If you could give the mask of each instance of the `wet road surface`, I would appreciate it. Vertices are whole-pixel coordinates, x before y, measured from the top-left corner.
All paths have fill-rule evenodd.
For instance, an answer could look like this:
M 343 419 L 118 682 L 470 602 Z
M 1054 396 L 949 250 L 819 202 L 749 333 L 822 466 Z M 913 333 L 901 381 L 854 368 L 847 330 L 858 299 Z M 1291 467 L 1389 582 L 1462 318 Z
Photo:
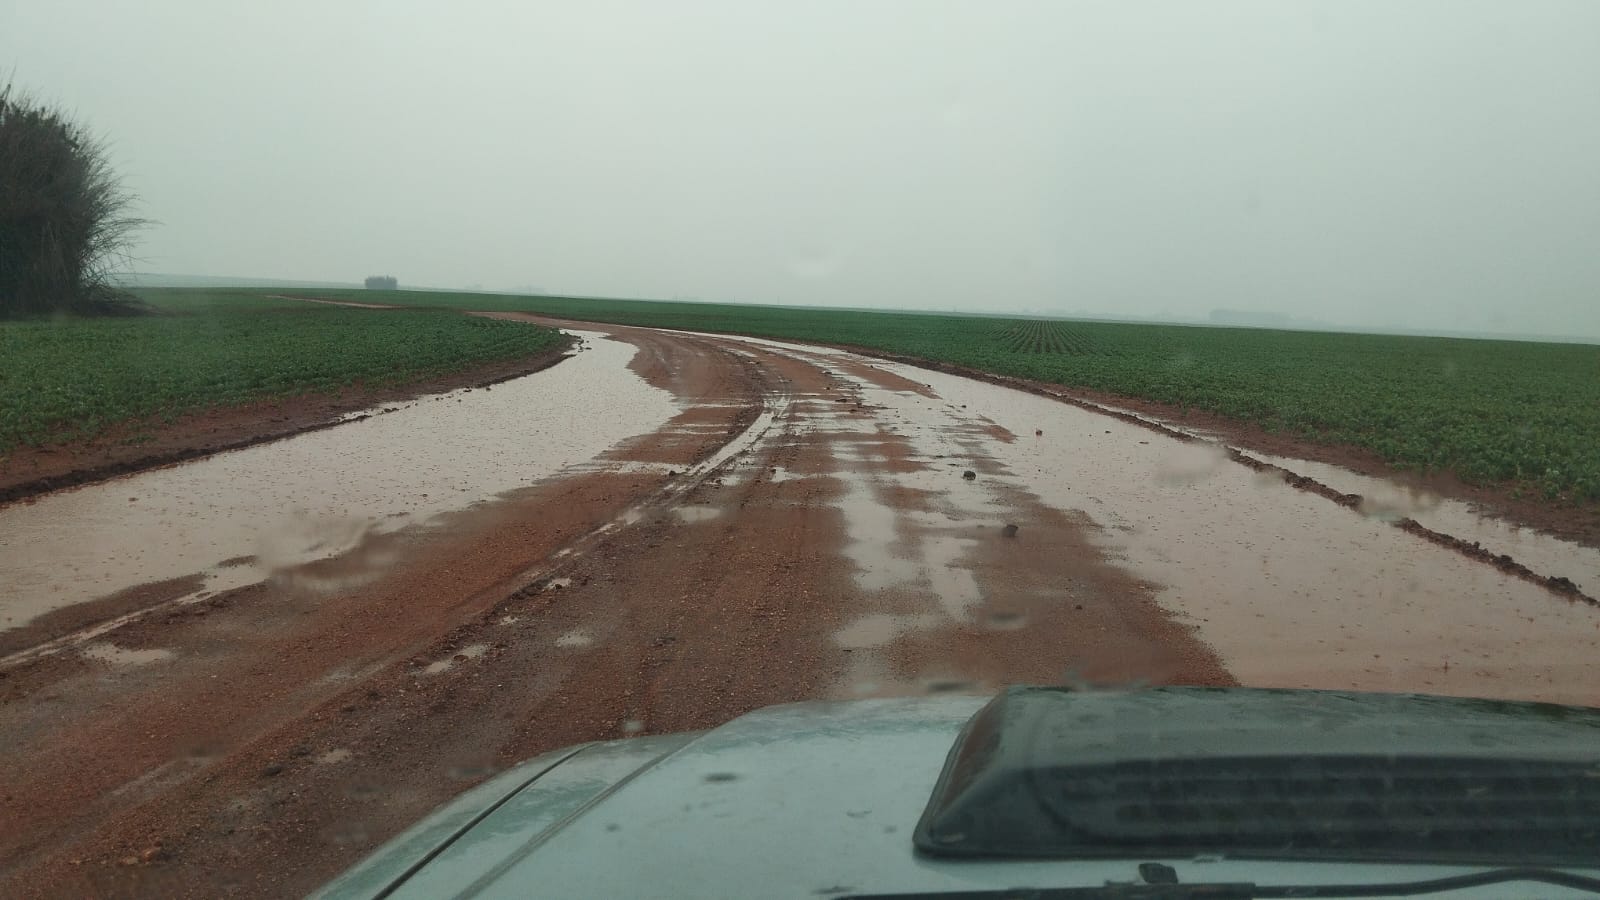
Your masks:
M 708 727 L 771 702 L 992 688 L 1012 682 L 1244 684 L 1425 691 L 1600 704 L 1600 677 L 1583 667 L 1600 649 L 1600 610 L 1390 526 L 1396 508 L 1467 540 L 1515 542 L 1518 559 L 1594 590 L 1597 552 L 1362 484 L 1374 503 L 1354 511 L 1255 471 L 1212 448 L 1036 395 L 838 351 L 744 339 L 571 323 L 589 348 L 556 368 L 493 388 L 421 400 L 367 421 L 1 508 L 0 728 L 10 769 L 0 815 L 0 894 L 294 895 L 314 886 L 447 797 L 528 755 L 578 741 Z
M 521 378 L 490 388 L 466 389 L 383 406 L 368 419 L 321 431 L 0 508 L 0 532 L 6 536 L 0 567 L 6 597 L 0 605 L 0 629 L 20 629 L 43 615 L 147 584 L 201 573 L 204 585 L 179 603 L 290 572 L 307 563 L 345 555 L 369 536 L 421 525 L 592 460 L 618 442 L 659 427 L 677 412 L 670 393 L 627 371 L 634 347 L 577 331 L 591 340 L 573 358 L 535 378 Z M 593 395 L 607 397 L 605 416 L 594 416 Z

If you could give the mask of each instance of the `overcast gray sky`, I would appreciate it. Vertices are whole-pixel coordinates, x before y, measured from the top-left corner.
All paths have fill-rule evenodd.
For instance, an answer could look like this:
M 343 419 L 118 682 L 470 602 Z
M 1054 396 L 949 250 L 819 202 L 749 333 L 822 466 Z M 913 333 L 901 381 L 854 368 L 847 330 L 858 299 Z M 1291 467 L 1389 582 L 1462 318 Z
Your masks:
M 1285 314 L 1345 325 L 1600 335 L 1600 3 L 1581 0 L 1250 2 L 935 2 L 755 2 L 217 2 L 213 0 L 0 0 L 0 64 L 19 84 L 68 107 L 113 141 L 113 157 L 153 220 L 139 247 L 143 271 L 352 281 L 387 272 L 410 284 L 836 305 L 1201 317 L 1218 307 Z

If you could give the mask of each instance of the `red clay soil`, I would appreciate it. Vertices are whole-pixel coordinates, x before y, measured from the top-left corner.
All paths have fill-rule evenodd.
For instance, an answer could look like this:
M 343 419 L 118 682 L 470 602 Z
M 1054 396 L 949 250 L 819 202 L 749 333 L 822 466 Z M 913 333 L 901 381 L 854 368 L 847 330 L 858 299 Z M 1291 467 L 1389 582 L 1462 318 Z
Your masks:
M 833 369 L 897 390 L 924 389 L 875 366 L 804 353 L 783 355 L 730 339 L 584 324 L 638 346 L 632 370 L 677 397 L 682 412 L 656 432 L 624 442 L 579 474 L 549 480 L 426 529 L 374 537 L 362 551 L 399 560 L 381 579 L 326 595 L 281 578 L 185 605 L 168 602 L 190 582 L 146 586 L 35 622 L 6 646 L 57 640 L 66 649 L 0 668 L 0 732 L 8 774 L 0 791 L 0 896 L 289 897 L 312 889 L 445 800 L 528 756 L 573 743 L 714 726 L 753 709 L 784 701 L 988 689 L 1019 682 L 1233 684 L 1214 652 L 1156 602 L 1157 587 L 1133 578 L 1101 549 L 1089 519 L 1049 507 L 1012 481 L 984 496 L 1018 532 L 938 514 L 949 498 L 925 487 L 931 471 L 978 492 L 1008 469 L 989 453 L 1010 435 L 972 411 L 939 435 L 960 459 L 924 459 L 906 436 L 883 426 L 858 387 Z M 971 575 L 971 607 L 950 614 L 937 587 L 914 580 L 868 591 L 856 575 L 873 540 L 888 567 L 910 558 Z M 96 618 L 133 612 L 149 610 L 103 638 L 126 650 L 171 654 L 144 665 L 112 665 L 76 653 L 71 634 Z M 728 446 L 742 448 L 737 472 L 706 463 Z M 318 563 L 320 576 L 337 575 L 340 559 Z M 955 546 L 958 558 L 940 559 L 928 548 Z
M 1233 683 L 1212 652 L 1157 605 L 1153 587 L 1131 579 L 1094 547 L 1088 524 L 1019 492 L 1002 498 L 1030 538 L 1020 542 L 991 529 L 965 561 L 984 595 L 966 620 L 878 645 L 851 645 L 838 634 L 867 612 L 925 612 L 939 599 L 924 591 L 868 592 L 854 578 L 839 478 L 779 479 L 777 472 L 843 473 L 883 486 L 918 465 L 901 436 L 815 428 L 816 409 L 843 422 L 870 422 L 872 412 L 856 391 L 808 360 L 756 351 L 724 340 L 597 326 L 641 347 L 634 370 L 678 396 L 684 412 L 659 432 L 620 445 L 598 470 L 546 482 L 429 531 L 389 535 L 404 562 L 379 581 L 329 597 L 270 581 L 189 606 L 163 607 L 114 633 L 117 647 L 167 650 L 170 658 L 143 666 L 111 666 L 65 651 L 0 671 L 0 722 L 9 774 L 0 801 L 0 896 L 293 897 L 313 888 L 449 797 L 532 754 L 577 742 L 715 726 L 749 710 L 784 701 L 951 689 L 990 690 L 1005 683 L 1144 678 L 1187 685 Z M 881 496 L 901 520 L 901 543 L 921 541 L 928 495 L 899 487 Z M 751 426 L 739 476 L 698 464 Z M 991 458 L 969 461 L 985 474 L 1004 470 Z
M 258 444 L 338 425 L 342 416 L 386 403 L 462 388 L 491 385 L 551 367 L 567 357 L 569 344 L 529 357 L 480 365 L 459 372 L 389 385 L 356 385 L 334 393 L 316 393 L 201 411 L 180 417 L 172 423 L 138 422 L 118 426 L 88 441 L 37 447 L 19 447 L 0 457 L 0 505 L 45 493 Z

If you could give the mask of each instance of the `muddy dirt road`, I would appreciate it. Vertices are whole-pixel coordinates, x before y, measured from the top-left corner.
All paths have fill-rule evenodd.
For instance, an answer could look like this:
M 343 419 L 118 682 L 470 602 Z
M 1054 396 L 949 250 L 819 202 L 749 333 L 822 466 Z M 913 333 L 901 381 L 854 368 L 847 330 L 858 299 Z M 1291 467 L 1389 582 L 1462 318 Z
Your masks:
M 1033 394 L 835 351 L 743 339 L 569 323 L 586 347 L 559 367 L 493 388 L 419 399 L 363 421 L 0 509 L 0 744 L 7 764 L 0 799 L 0 895 L 292 896 L 310 889 L 434 806 L 506 765 L 571 742 L 713 726 L 761 705 L 804 699 L 988 689 L 1010 682 L 1241 684 L 1426 691 L 1600 704 L 1600 609 L 1393 525 L 1401 516 L 1515 556 L 1539 575 L 1569 577 L 1583 595 L 1600 594 L 1600 552 L 1479 519 L 1445 501 L 1364 486 L 1374 500 L 1353 510 L 1231 458 L 1218 448 Z

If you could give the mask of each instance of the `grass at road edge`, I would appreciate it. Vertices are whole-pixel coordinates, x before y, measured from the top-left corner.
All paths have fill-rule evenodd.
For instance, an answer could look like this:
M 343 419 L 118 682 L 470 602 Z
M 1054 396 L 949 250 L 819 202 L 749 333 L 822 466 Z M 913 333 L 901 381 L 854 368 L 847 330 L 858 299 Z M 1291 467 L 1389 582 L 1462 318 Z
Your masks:
M 358 385 L 393 385 L 459 371 L 480 364 L 534 356 L 559 344 L 563 337 L 554 329 L 466 316 L 451 310 L 376 311 L 308 303 L 231 290 L 147 289 L 135 293 L 163 314 L 108 319 L 45 319 L 0 322 L 0 455 L 16 448 L 82 440 L 128 422 L 164 423 L 202 409 L 315 392 L 330 392 Z

